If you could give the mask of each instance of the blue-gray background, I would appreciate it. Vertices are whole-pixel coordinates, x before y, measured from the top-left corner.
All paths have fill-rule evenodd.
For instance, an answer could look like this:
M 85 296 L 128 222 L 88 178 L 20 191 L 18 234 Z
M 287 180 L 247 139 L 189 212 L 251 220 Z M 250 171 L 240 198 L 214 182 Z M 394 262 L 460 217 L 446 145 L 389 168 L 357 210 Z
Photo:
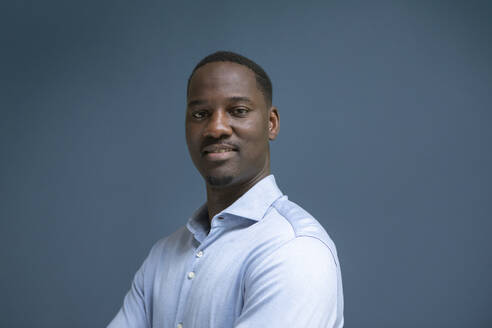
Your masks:
M 280 109 L 281 133 L 272 146 L 272 169 L 282 190 L 318 218 L 338 245 L 345 287 L 345 312 L 347 327 L 488 327 L 492 326 L 491 203 L 491 166 L 492 5 L 488 1 L 323 2 L 273 1 L 186 1 L 178 3 L 159 1 L 59 1 L 5 1 L 0 5 L 1 51 L 0 185 L 1 327 L 103 327 L 117 312 L 134 274 L 155 241 L 179 228 L 204 200 L 204 184 L 189 160 L 184 137 L 185 84 L 192 67 L 204 56 L 221 48 L 239 52 L 259 62 L 271 76 L 274 86 L 274 102 Z

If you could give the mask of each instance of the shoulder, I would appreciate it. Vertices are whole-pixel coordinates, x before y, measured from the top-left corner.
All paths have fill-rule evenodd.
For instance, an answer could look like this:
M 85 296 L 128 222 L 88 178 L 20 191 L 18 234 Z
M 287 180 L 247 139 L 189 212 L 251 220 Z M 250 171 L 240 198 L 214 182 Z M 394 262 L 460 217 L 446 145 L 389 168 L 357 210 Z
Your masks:
M 164 261 L 168 261 L 177 257 L 188 249 L 191 242 L 192 236 L 188 229 L 184 226 L 183 226 L 171 234 L 161 238 L 154 243 L 149 252 L 144 262 L 143 269 L 145 273 L 154 273 L 155 269 Z
M 300 206 L 292 201 L 288 200 L 287 196 L 283 196 L 271 205 L 276 211 L 290 226 L 293 232 L 293 238 L 280 247 L 278 251 L 282 248 L 298 247 L 299 248 L 308 247 L 312 248 L 313 247 L 322 250 L 329 250 L 337 267 L 338 265 L 338 261 L 336 248 L 334 243 L 322 225 L 313 216 Z
M 173 251 L 177 251 L 188 246 L 192 237 L 192 235 L 188 229 L 184 226 L 179 228 L 179 229 L 155 242 L 150 251 L 149 257 L 153 257 L 162 255 L 162 253 Z
M 340 271 L 336 257 L 328 246 L 319 239 L 309 236 L 300 236 L 289 240 L 273 251 L 258 259 L 246 270 L 244 278 L 245 298 L 273 299 L 277 297 L 286 300 L 294 299 L 298 302 L 305 304 L 315 304 L 324 308 L 332 308 L 337 303 L 342 291 L 340 276 Z

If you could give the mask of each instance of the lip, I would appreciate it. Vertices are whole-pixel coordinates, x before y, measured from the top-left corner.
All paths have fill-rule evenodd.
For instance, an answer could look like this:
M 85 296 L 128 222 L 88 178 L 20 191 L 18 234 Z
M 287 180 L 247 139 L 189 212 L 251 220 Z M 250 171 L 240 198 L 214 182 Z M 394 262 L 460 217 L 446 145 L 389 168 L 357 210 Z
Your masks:
M 204 152 L 202 157 L 210 161 L 223 161 L 231 158 L 234 157 L 237 151 L 232 149 L 227 149 L 226 151 L 218 152 L 214 151 L 208 152 Z
M 202 148 L 202 157 L 209 161 L 223 161 L 232 158 L 238 150 L 236 146 L 226 143 L 217 143 L 211 144 L 206 146 Z
M 211 144 L 206 146 L 202 148 L 202 155 L 206 155 L 211 153 L 213 154 L 218 153 L 222 153 L 232 151 L 236 151 L 238 150 L 236 146 L 229 144 L 221 143 L 217 143 L 215 144 Z

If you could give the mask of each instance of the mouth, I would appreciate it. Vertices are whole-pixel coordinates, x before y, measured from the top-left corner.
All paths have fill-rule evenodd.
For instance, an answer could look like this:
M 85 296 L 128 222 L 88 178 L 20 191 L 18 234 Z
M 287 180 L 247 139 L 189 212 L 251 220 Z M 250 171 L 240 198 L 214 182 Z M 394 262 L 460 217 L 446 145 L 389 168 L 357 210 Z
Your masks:
M 209 160 L 217 161 L 218 160 L 224 160 L 229 158 L 233 156 L 238 150 L 238 149 L 231 145 L 217 144 L 213 144 L 203 148 L 202 153 L 202 157 L 206 158 Z
M 222 153 L 236 151 L 233 149 L 217 149 L 219 150 L 204 151 L 203 154 L 218 153 Z

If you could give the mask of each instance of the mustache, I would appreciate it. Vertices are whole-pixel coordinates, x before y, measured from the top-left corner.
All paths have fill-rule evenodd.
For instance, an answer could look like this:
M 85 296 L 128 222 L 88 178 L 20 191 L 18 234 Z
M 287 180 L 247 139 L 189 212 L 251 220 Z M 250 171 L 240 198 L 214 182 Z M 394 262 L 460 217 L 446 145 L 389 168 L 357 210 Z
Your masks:
M 230 148 L 237 151 L 239 147 L 236 143 L 229 141 L 221 139 L 209 138 L 205 138 L 207 139 L 204 139 L 200 147 L 200 151 L 203 153 L 207 149 L 205 148 L 217 147 Z

